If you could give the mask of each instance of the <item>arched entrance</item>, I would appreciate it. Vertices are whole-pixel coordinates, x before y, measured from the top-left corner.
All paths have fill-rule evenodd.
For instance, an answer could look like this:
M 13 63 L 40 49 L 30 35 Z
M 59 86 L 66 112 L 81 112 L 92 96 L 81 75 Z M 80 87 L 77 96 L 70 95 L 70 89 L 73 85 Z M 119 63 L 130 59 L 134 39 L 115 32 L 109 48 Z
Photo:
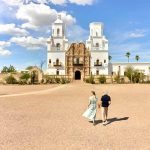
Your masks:
M 80 71 L 76 71 L 75 74 L 75 80 L 81 80 L 81 72 Z
M 32 84 L 37 83 L 38 83 L 38 71 L 35 70 L 31 72 L 31 82 Z

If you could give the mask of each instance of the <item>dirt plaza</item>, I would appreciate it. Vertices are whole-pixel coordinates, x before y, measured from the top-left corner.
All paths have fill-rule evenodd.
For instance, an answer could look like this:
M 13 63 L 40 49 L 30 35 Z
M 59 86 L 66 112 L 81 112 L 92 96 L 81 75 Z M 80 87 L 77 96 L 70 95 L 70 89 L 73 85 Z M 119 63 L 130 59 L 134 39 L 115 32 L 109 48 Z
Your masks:
M 54 85 L 22 86 L 0 86 L 0 150 L 150 150 L 150 121 L 149 117 L 150 111 L 150 84 L 118 84 L 94 85 L 77 82 L 66 85 Z M 96 124 L 94 127 L 89 121 L 82 117 L 82 113 L 86 110 L 88 103 L 88 98 L 90 95 L 91 90 L 95 90 L 99 99 L 104 91 L 108 91 L 108 92 L 112 99 L 112 103 L 109 109 L 109 123 L 105 126 L 102 125 L 101 120 L 101 114 L 100 110 L 97 111 Z

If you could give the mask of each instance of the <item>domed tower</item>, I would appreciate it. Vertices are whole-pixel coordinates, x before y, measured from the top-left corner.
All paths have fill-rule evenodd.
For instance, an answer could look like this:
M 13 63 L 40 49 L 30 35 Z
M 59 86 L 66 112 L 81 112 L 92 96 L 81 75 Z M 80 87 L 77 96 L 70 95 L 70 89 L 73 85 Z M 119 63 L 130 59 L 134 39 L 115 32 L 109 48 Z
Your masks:
M 47 41 L 47 70 L 48 74 L 53 75 L 65 75 L 65 53 L 68 48 L 68 40 L 65 36 L 65 25 L 61 18 L 61 15 L 58 15 L 57 19 L 52 25 L 51 31 L 51 35 L 49 39 Z
M 90 33 L 89 38 L 86 42 L 86 47 L 90 50 L 91 54 L 91 71 L 94 75 L 98 75 L 102 74 L 104 75 L 108 75 L 108 45 L 108 41 L 105 37 L 103 33 L 104 27 L 103 23 L 99 22 L 92 22 L 94 23 L 90 23 Z

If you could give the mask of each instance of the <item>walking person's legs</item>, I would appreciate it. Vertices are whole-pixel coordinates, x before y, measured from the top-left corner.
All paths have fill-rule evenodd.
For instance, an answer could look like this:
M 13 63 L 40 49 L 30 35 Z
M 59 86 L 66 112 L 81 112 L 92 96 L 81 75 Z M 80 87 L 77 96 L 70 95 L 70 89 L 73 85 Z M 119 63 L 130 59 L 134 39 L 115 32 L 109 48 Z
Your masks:
M 105 107 L 105 120 L 107 124 L 108 111 L 108 107 Z
M 106 115 L 105 114 L 105 107 L 101 107 L 102 115 L 102 119 L 104 125 Z
M 95 117 L 97 116 L 94 116 L 93 121 L 93 125 L 95 125 Z

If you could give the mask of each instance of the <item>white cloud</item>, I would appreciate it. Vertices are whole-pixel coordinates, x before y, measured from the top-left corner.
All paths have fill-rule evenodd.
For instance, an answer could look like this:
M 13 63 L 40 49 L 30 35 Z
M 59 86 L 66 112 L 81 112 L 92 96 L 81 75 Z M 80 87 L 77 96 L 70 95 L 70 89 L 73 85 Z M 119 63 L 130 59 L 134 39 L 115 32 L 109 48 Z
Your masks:
M 130 33 L 129 36 L 129 38 L 140 38 L 145 36 L 144 33 Z
M 145 35 L 146 31 L 142 29 L 136 29 L 136 30 L 124 33 L 124 35 L 125 39 L 136 38 L 141 38 L 145 36 L 146 34 Z
M 52 3 L 56 5 L 63 5 L 69 3 L 73 3 L 79 5 L 84 5 L 82 6 L 87 5 L 91 5 L 96 1 L 94 0 L 1 0 L 4 2 L 8 5 L 12 6 L 16 6 L 18 5 L 20 6 L 22 4 L 30 4 L 31 2 L 36 3 L 43 4 L 47 4 Z
M 56 5 L 63 5 L 67 3 L 67 0 L 50 0 L 50 2 Z
M 17 25 L 13 24 L 0 24 L 0 34 L 17 35 L 15 36 L 26 35 L 29 33 L 24 29 L 22 29 L 15 26 Z
M 11 55 L 11 52 L 8 50 L 4 49 L 0 47 L 0 55 L 3 56 L 7 56 Z
M 78 5 L 84 5 L 82 6 L 87 5 L 91 5 L 96 1 L 94 0 L 68 0 L 71 2 L 69 3 L 74 3 Z
M 88 35 L 89 35 L 89 31 L 86 30 L 81 27 L 82 26 L 77 25 L 73 25 L 68 28 L 68 32 L 67 35 L 69 39 L 73 42 L 73 41 L 76 42 L 74 41 L 79 42 L 80 42 L 87 39 Z
M 4 2 L 8 5 L 15 6 L 22 4 L 23 0 L 1 0 Z
M 18 45 L 26 48 L 30 50 L 31 49 L 32 50 L 41 49 L 41 48 L 46 46 L 46 39 L 42 37 L 37 38 L 31 37 L 33 36 L 30 36 L 26 37 L 12 37 L 10 40 L 10 42 L 14 43 Z
M 58 12 L 57 15 L 60 14 L 61 14 L 61 17 L 65 24 L 68 25 L 73 25 L 76 21 L 76 19 L 66 12 L 64 11 L 60 12 Z M 56 18 L 55 19 L 56 21 Z
M 6 47 L 10 46 L 11 43 L 6 41 L 0 41 L 0 47 Z
M 60 13 L 62 15 L 62 19 L 66 22 L 65 23 L 69 25 L 75 23 L 76 21 L 77 20 L 66 12 L 57 12 L 55 9 L 52 9 L 48 6 L 44 4 L 37 4 L 31 3 L 27 5 L 24 5 L 20 6 L 16 14 L 16 16 L 17 18 L 25 21 L 24 25 L 23 23 L 22 26 L 23 28 L 27 28 L 36 30 L 37 29 L 44 26 L 49 26 L 56 20 L 58 13 Z

